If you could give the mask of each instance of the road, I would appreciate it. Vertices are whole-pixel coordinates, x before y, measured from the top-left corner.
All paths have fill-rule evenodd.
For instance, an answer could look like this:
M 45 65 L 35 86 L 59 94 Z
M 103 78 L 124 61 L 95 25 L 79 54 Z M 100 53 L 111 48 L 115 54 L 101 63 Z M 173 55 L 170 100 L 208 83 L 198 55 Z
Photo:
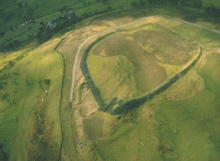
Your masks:
M 169 16 L 163 15 L 159 15 L 157 16 L 152 16 L 141 18 L 137 20 L 118 26 L 110 27 L 109 29 L 102 31 L 99 32 L 94 35 L 93 35 L 89 37 L 80 44 L 77 50 L 76 56 L 75 56 L 73 68 L 72 73 L 72 80 L 70 92 L 70 102 L 72 102 L 73 98 L 73 93 L 75 86 L 75 84 L 76 70 L 79 57 L 81 51 L 83 46 L 90 40 L 95 37 L 105 33 L 106 31 L 106 33 L 122 28 L 133 24 L 144 20 L 145 19 L 154 17 L 158 17 L 158 16 L 170 18 L 190 25 L 193 26 L 205 29 L 211 31 L 215 33 L 220 34 L 220 31 L 218 30 L 208 28 L 194 23 L 188 22 L 184 20 L 178 18 L 174 18 Z
M 84 45 L 85 43 L 86 45 L 86 41 L 87 42 L 91 39 L 95 37 L 97 35 L 94 35 L 88 38 L 81 44 L 79 46 L 77 50 L 76 56 L 75 56 L 73 69 L 72 76 L 72 80 L 70 94 L 70 103 L 73 99 L 73 93 L 75 85 L 75 81 L 76 71 L 78 60 L 79 55 L 81 50 Z

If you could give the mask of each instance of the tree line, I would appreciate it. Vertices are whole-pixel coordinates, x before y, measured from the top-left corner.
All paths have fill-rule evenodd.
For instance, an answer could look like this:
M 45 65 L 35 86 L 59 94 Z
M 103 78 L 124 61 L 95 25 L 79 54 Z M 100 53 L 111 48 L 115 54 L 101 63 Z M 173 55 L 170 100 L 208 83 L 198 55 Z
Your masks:
M 215 17 L 220 18 L 220 9 L 214 6 L 215 5 L 211 5 L 205 8 L 205 9 L 207 13 Z
M 41 22 L 41 26 L 40 26 L 36 37 L 39 43 L 42 43 L 46 41 L 51 38 L 54 34 L 61 32 L 67 28 L 76 24 L 82 20 L 95 15 L 104 13 L 112 11 L 113 9 L 111 6 L 107 5 L 106 6 L 103 10 L 99 10 L 92 12 L 86 12 L 81 15 L 82 16 L 77 16 L 72 8 L 65 5 L 61 7 L 60 11 L 62 14 L 62 16 L 51 21 L 46 23 Z M 107 3 L 107 0 L 102 0 L 103 3 Z
M 61 6 L 59 10 L 61 14 L 59 17 L 54 19 L 49 22 L 41 22 L 36 35 L 35 34 L 29 35 L 27 35 L 27 39 L 25 41 L 21 41 L 18 36 L 12 40 L 7 40 L 9 39 L 5 38 L 5 42 L 0 46 L 0 51 L 14 50 L 15 49 L 21 45 L 26 43 L 33 39 L 37 39 L 39 43 L 43 43 L 49 39 L 55 34 L 63 31 L 67 28 L 76 24 L 82 20 L 92 16 L 104 13 L 110 12 L 115 10 L 111 5 L 110 1 L 108 0 L 96 0 L 96 2 L 91 3 L 88 1 L 84 1 L 83 6 L 84 4 L 84 7 L 95 4 L 96 3 L 102 3 L 106 5 L 102 9 L 98 9 L 91 12 L 85 12 L 81 15 L 80 16 L 76 15 L 74 9 L 66 5 Z M 219 18 L 220 13 L 220 9 L 212 5 L 205 8 L 204 9 L 202 0 L 133 0 L 130 7 L 135 9 L 151 7 L 159 5 L 161 6 L 165 5 L 169 5 L 184 6 L 196 8 L 202 8 L 206 11 L 206 14 Z M 5 37 L 6 33 L 7 32 L 3 30 L 1 31 L 0 32 L 0 38 L 1 38 Z M 19 7 L 27 6 L 29 4 L 22 3 L 22 5 L 18 2 Z M 28 31 L 32 30 L 31 26 L 30 28 L 29 26 Z M 36 9 L 39 6 L 35 6 Z M 13 29 L 14 28 L 10 29 L 12 31 Z M 123 6 L 122 9 L 123 11 Z
M 191 7 L 198 8 L 202 8 L 202 4 L 203 4 L 202 0 L 142 0 L 138 2 L 137 1 L 133 1 L 131 4 L 133 8 L 142 8 L 147 5 L 153 6 L 158 5 L 166 5 L 164 4 L 178 5 Z
M 41 22 L 40 25 L 41 25 L 38 30 L 36 37 L 39 43 L 45 42 L 47 40 L 51 38 L 54 34 L 59 32 L 61 31 L 65 28 L 72 25 L 77 23 L 79 20 L 77 16 L 76 16 L 74 12 L 69 10 L 67 13 L 67 11 L 61 16 L 49 22 L 45 23 Z

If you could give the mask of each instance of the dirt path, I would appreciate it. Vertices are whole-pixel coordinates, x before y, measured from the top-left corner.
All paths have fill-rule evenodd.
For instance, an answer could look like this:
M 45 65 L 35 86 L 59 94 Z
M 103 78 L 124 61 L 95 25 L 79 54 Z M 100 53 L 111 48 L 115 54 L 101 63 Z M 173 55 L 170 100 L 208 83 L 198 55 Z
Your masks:
M 81 44 L 80 45 L 78 48 L 74 61 L 73 69 L 72 76 L 72 81 L 70 93 L 70 102 L 72 102 L 73 98 L 73 93 L 75 85 L 75 81 L 76 73 L 77 65 L 79 57 L 80 52 L 82 48 L 84 45 L 85 44 L 91 39 L 97 35 L 94 35 L 88 38 Z
M 166 17 L 179 21 L 189 25 L 197 27 L 208 30 L 209 31 L 211 31 L 215 33 L 220 34 L 220 31 L 215 29 L 211 29 L 200 25 L 198 24 L 192 23 L 178 18 L 174 18 L 169 16 L 164 16 L 162 17 Z

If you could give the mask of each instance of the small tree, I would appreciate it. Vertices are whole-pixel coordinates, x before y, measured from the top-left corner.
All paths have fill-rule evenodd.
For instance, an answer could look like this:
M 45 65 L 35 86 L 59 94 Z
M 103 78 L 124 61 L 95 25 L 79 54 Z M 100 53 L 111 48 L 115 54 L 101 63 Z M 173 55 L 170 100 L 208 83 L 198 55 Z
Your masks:
M 100 0 L 105 4 L 107 4 L 108 0 Z
M 132 2 L 132 4 L 131 4 L 133 8 L 137 8 L 138 6 L 137 2 Z
M 51 81 L 50 79 L 45 79 L 45 83 L 46 85 L 50 85 Z
M 22 2 L 19 2 L 18 5 L 19 8 L 22 8 L 23 6 Z
M 5 35 L 5 31 L 1 31 L 0 33 L 0 37 L 3 37 Z
M 10 31 L 14 31 L 14 28 L 12 26 L 8 29 L 10 29 Z
M 139 2 L 140 6 L 143 7 L 146 5 L 146 2 L 142 0 L 142 1 Z

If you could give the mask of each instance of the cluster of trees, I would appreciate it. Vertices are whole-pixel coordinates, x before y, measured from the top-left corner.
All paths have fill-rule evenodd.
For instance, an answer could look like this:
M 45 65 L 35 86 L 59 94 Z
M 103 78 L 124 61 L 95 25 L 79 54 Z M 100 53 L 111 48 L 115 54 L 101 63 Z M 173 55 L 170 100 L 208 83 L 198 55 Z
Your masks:
M 166 4 L 166 0 L 149 0 L 149 4 L 152 5 L 159 5 Z
M 39 28 L 39 29 L 38 33 L 36 37 L 37 39 L 40 43 L 44 42 L 52 37 L 54 34 L 59 32 L 63 30 L 63 29 L 76 23 L 79 21 L 79 18 L 76 16 L 74 11 L 69 9 L 70 8 L 66 9 L 62 8 L 61 11 L 64 14 L 58 18 L 53 20 L 50 22 L 44 24 L 43 22 L 39 23 L 42 25 Z
M 209 6 L 205 8 L 206 12 L 213 16 L 220 18 L 220 9 L 212 5 Z
M 103 3 L 107 6 L 101 10 L 99 9 L 98 9 L 92 12 L 86 12 L 82 15 L 80 17 L 75 15 L 74 11 L 70 6 L 66 5 L 61 6 L 59 10 L 61 14 L 61 16 L 51 21 L 46 23 L 41 22 L 38 31 L 36 35 L 32 34 L 27 35 L 26 39 L 22 41 L 20 39 L 12 40 L 9 41 L 6 37 L 5 40 L 0 46 L 0 51 L 4 52 L 9 50 L 13 50 L 20 46 L 22 44 L 24 44 L 34 38 L 36 38 L 40 44 L 46 41 L 51 38 L 54 34 L 62 31 L 66 28 L 73 25 L 82 20 L 89 17 L 99 14 L 105 13 L 114 10 L 111 6 L 108 5 L 108 0 L 96 0 L 95 4 L 96 3 Z M 30 4 L 26 2 L 18 2 L 15 0 L 17 2 L 16 3 L 12 5 L 17 5 L 18 9 L 26 8 L 26 14 L 24 16 L 19 13 L 18 12 L 17 16 L 25 21 L 27 21 L 31 19 L 30 17 L 32 16 L 34 11 L 39 7 L 38 5 L 32 6 L 28 5 Z M 18 28 L 18 26 L 12 27 L 12 26 L 6 30 L 0 30 L 0 38 L 4 38 L 6 36 L 7 32 L 13 31 Z M 0 16 L 5 19 L 5 22 L 10 21 L 13 17 L 14 13 L 5 14 L 0 9 Z M 93 4 L 89 1 L 85 1 L 87 2 L 84 2 L 84 7 L 88 5 L 92 5 Z M 29 25 L 28 31 L 29 31 L 33 30 L 32 29 Z M 28 7 L 30 8 L 28 10 L 27 7 Z M 34 21 L 31 22 L 34 23 Z
M 4 161 L 8 161 L 9 160 L 9 156 L 5 149 L 4 150 L 5 147 L 3 143 L 0 143 L 0 160 Z
M 141 8 L 147 5 L 153 6 L 156 5 L 162 5 L 166 4 L 179 5 L 187 6 L 191 7 L 200 8 L 202 7 L 202 0 L 150 0 L 146 1 L 143 0 L 138 2 L 134 1 L 133 1 L 131 5 L 132 5 L 133 8 Z
M 110 6 L 106 5 L 106 8 L 102 9 L 104 10 L 99 10 L 92 12 L 86 12 L 81 16 L 79 17 L 77 16 L 72 8 L 65 5 L 64 6 L 63 5 L 59 11 L 63 14 L 59 18 L 55 19 L 50 22 L 43 24 L 45 23 L 41 22 L 41 27 L 40 25 L 38 33 L 36 37 L 39 43 L 45 42 L 46 41 L 51 38 L 54 34 L 60 32 L 66 28 L 73 25 L 82 20 L 89 17 L 99 14 L 109 12 L 113 10 L 115 10 Z M 101 0 L 106 3 L 108 1 Z
M 97 0 L 94 2 L 88 1 L 84 1 L 83 3 L 84 7 L 87 6 L 89 6 L 93 4 L 102 2 L 103 3 L 107 5 L 109 0 Z
M 4 31 L 0 31 L 0 37 L 3 37 L 5 35 L 5 31 L 3 30 Z
M 20 40 L 17 39 L 9 41 L 8 39 L 5 39 L 6 42 L 3 44 L 1 44 L 0 50 L 2 51 L 6 51 L 10 49 L 14 49 L 17 48 L 22 44 Z
M 109 12 L 114 10 L 115 9 L 110 6 L 111 3 L 107 0 L 96 0 L 96 2 L 91 2 L 88 0 L 83 2 L 84 7 L 95 4 L 96 3 L 101 3 L 105 4 L 105 8 L 95 10 L 91 12 L 84 12 L 80 17 L 75 15 L 75 14 L 74 10 L 70 7 L 66 5 L 63 5 L 59 10 L 62 14 L 63 15 L 47 23 L 41 23 L 41 25 L 36 36 L 34 34 L 30 35 L 27 35 L 27 39 L 25 41 L 29 42 L 28 41 L 34 38 L 38 38 L 37 39 L 40 43 L 44 42 L 49 39 L 56 33 L 63 31 L 66 28 L 75 24 L 80 21 L 84 19 L 95 15 Z M 132 4 L 131 2 L 131 7 L 136 9 L 137 8 L 145 8 L 149 6 L 162 5 L 175 5 L 192 7 L 197 8 L 202 8 L 203 2 L 202 4 L 202 0 L 133 0 Z M 12 50 L 19 46 L 22 43 L 18 40 L 12 40 L 10 41 L 5 41 L 0 47 L 0 51 L 4 51 L 8 49 L 12 49 Z M 18 12 L 18 17 L 23 19 L 26 21 L 31 19 L 29 18 L 33 13 L 33 12 L 40 6 L 36 5 L 31 8 L 25 11 L 28 13 L 23 16 L 19 13 Z M 205 8 L 205 11 L 211 15 L 217 17 L 219 17 L 220 13 L 220 9 L 215 7 L 216 6 L 210 6 Z M 10 19 L 14 17 L 13 13 L 5 14 L 0 9 L 0 16 L 5 19 L 5 22 L 10 20 Z M 8 31 L 12 31 L 17 28 L 12 26 L 4 30 L 2 29 L 0 32 L 0 38 L 2 38 L 6 36 Z M 18 8 L 24 8 L 28 6 L 31 7 L 29 6 L 31 5 L 26 2 L 18 2 L 17 0 L 13 0 L 15 1 Z M 33 30 L 29 26 L 28 31 Z M 49 23 L 53 24 L 52 26 L 48 24 Z M 33 20 L 32 23 L 34 23 Z
M 48 79 L 43 80 L 45 81 L 45 84 L 49 86 L 51 82 L 51 81 L 52 80 Z
M 183 0 L 179 2 L 181 3 L 179 4 L 186 6 L 194 7 L 197 8 L 201 8 L 202 6 L 202 2 L 203 4 L 202 0 Z
M 83 13 L 81 17 L 78 18 L 81 20 L 95 15 L 106 13 L 114 10 L 115 9 L 110 6 L 106 6 L 103 10 L 98 10 L 98 9 L 92 12 L 87 12 Z

